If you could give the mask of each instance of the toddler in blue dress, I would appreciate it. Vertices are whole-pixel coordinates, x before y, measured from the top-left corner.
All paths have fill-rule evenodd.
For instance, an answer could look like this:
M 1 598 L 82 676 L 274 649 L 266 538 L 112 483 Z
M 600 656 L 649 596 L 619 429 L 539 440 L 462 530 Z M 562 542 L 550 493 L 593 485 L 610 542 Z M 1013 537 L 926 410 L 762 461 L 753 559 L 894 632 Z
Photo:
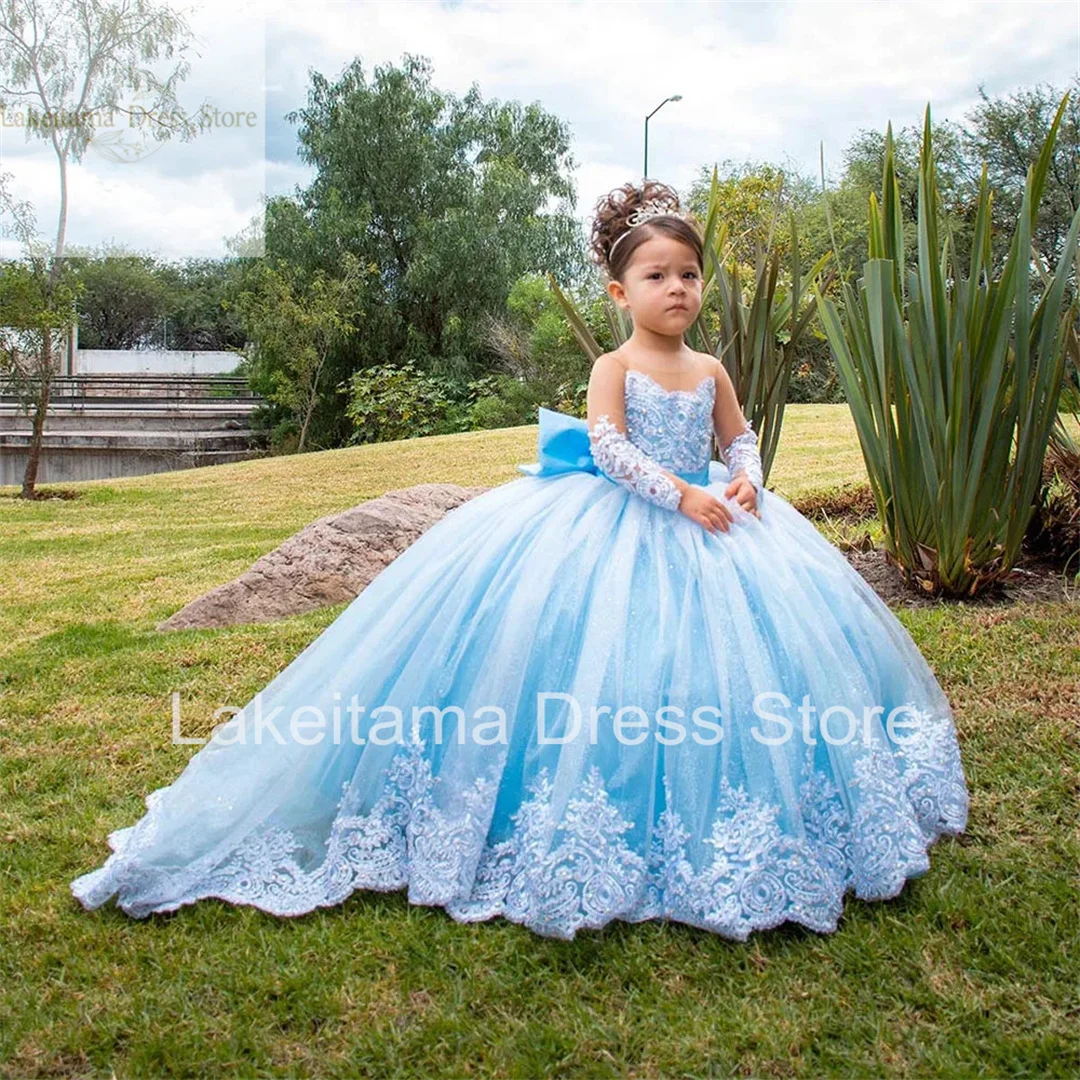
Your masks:
M 337 619 L 202 747 L 174 782 L 147 795 L 145 816 L 108 836 L 112 852 L 103 866 L 72 881 L 72 892 L 87 909 L 111 898 L 138 918 L 212 897 L 289 917 L 341 902 L 357 890 L 406 890 L 410 903 L 439 906 L 460 923 L 503 917 L 545 936 L 566 939 L 616 920 L 670 919 L 736 939 L 789 920 L 823 933 L 836 930 L 847 891 L 866 901 L 890 898 L 928 869 L 930 845 L 965 828 L 969 802 L 950 706 L 930 668 L 902 624 L 838 551 L 784 499 L 763 487 L 757 443 L 722 364 L 682 341 L 701 306 L 702 239 L 669 187 L 621 188 L 599 206 L 592 241 L 608 272 L 610 297 L 632 313 L 633 335 L 594 363 L 585 420 L 541 408 L 537 459 L 522 474 L 452 510 L 382 571 Z M 714 432 L 724 461 L 710 460 Z

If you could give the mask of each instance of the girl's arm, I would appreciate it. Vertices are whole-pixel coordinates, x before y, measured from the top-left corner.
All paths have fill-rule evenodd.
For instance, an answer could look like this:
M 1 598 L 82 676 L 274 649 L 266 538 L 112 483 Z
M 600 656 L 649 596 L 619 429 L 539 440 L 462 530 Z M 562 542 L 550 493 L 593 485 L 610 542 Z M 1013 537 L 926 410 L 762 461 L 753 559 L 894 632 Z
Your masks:
M 689 485 L 682 479 L 663 469 L 625 435 L 625 367 L 608 353 L 594 361 L 587 393 L 587 408 L 590 448 L 597 467 L 610 479 L 649 501 L 670 510 L 678 510 L 684 492 Z
M 740 473 L 752 484 L 759 501 L 763 485 L 762 463 L 757 445 L 757 437 L 743 413 L 730 377 L 720 361 L 716 360 L 716 390 L 713 414 L 713 423 L 724 461 L 733 480 Z

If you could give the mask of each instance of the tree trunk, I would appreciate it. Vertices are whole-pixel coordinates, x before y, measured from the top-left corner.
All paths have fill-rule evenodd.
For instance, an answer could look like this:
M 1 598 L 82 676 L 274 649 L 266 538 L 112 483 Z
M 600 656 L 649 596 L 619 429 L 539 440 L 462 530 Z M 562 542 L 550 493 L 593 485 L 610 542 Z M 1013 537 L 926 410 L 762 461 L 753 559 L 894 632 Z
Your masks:
M 328 352 L 327 348 L 322 354 L 310 384 L 304 416 L 298 441 L 297 453 L 302 453 L 305 442 L 307 431 L 316 405 L 318 401 L 318 383 Z
M 302 423 L 298 439 L 297 450 L 298 454 L 303 452 L 308 427 L 311 417 L 314 405 L 314 399 L 312 396 L 309 400 Z
M 49 404 L 53 371 L 52 366 L 52 328 L 47 328 L 44 333 L 41 359 L 42 365 L 40 391 L 35 406 L 27 464 L 24 476 L 20 497 L 30 499 L 35 498 L 35 487 L 45 420 Z
M 45 327 L 43 335 L 39 393 L 34 414 L 30 447 L 21 493 L 22 498 L 33 499 L 34 495 L 44 426 L 51 394 L 51 385 L 54 374 L 52 327 Z M 59 278 L 66 239 L 66 225 L 68 209 L 68 185 L 66 167 L 69 144 L 60 144 L 55 127 L 52 132 L 52 145 L 57 155 L 60 173 L 60 207 L 56 241 L 49 267 L 47 285 L 45 290 L 47 303 L 50 307 Z

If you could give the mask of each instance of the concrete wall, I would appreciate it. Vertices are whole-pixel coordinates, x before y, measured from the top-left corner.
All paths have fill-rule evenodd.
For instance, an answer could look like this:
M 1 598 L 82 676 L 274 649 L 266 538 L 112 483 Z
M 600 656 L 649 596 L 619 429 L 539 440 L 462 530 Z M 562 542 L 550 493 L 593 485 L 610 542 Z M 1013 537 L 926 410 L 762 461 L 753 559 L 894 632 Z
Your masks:
M 240 355 L 229 351 L 99 350 L 78 348 L 75 354 L 75 374 L 135 373 L 144 374 L 185 374 L 202 375 L 229 374 L 242 362 Z
M 165 448 L 142 448 L 119 445 L 111 446 L 94 446 L 76 445 L 75 438 L 69 438 L 67 444 L 43 447 L 38 466 L 37 483 L 74 482 L 139 475 L 228 463 L 262 456 L 260 452 L 246 449 L 238 439 L 233 447 L 203 449 L 197 446 Z M 13 436 L 0 435 L 0 486 L 21 486 L 29 454 L 20 448 L 3 445 Z M 104 444 L 107 440 L 97 436 L 97 441 Z M 88 442 L 95 437 L 89 437 L 78 442 Z

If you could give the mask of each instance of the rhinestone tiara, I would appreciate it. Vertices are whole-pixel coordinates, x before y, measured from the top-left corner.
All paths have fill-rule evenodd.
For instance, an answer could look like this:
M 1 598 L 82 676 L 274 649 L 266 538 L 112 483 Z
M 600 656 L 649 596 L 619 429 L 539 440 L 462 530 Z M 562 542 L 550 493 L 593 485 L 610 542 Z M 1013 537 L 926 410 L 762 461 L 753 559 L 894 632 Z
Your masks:
M 630 215 L 627 220 L 628 228 L 616 238 L 611 247 L 608 256 L 609 260 L 619 242 L 630 233 L 631 229 L 657 217 L 669 216 L 687 220 L 687 215 L 680 211 L 668 208 L 661 200 L 653 199 L 647 201 Z

